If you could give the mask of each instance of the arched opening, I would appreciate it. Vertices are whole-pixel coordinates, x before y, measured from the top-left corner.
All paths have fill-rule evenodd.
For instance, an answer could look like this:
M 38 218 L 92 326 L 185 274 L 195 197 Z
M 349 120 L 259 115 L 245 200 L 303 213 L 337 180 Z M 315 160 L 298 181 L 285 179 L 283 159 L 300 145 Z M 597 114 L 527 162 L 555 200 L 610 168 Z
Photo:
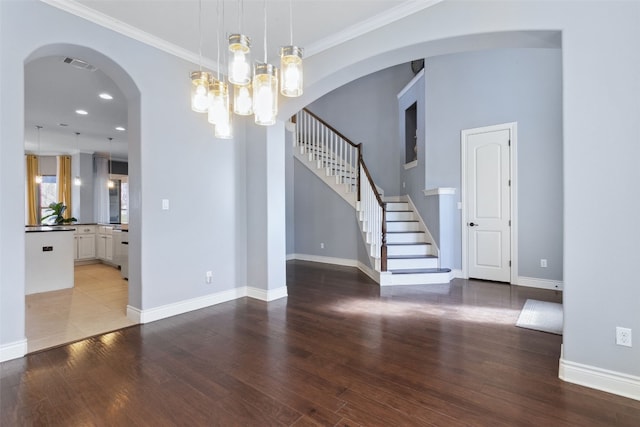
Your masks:
M 29 287 L 30 255 L 26 252 L 25 315 L 28 353 L 134 324 L 138 319 L 127 319 L 129 307 L 139 307 L 141 298 L 140 261 L 140 233 L 129 233 L 129 227 L 139 230 L 140 170 L 140 92 L 128 73 L 111 59 L 92 49 L 76 45 L 56 44 L 39 48 L 25 60 L 25 153 L 35 153 L 54 164 L 53 185 L 60 175 L 55 156 L 69 156 L 71 164 L 71 214 L 79 220 L 72 240 L 75 278 L 82 288 L 75 287 L 66 290 L 41 293 Z M 38 220 L 41 216 L 40 204 L 44 198 L 38 194 Z M 38 309 L 52 313 L 49 317 L 36 313 Z M 78 114 L 76 110 L 93 110 L 84 115 Z M 25 242 L 28 249 L 30 236 L 26 232 Z M 56 191 L 52 197 L 61 197 Z M 98 176 L 98 169 L 105 171 Z

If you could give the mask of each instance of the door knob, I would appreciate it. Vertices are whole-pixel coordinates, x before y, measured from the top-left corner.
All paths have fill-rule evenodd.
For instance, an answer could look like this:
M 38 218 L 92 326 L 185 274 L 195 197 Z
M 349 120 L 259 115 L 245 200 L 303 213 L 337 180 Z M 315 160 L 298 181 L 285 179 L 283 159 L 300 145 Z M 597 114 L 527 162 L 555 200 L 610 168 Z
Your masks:
M 470 221 L 469 226 L 473 227 L 476 226 L 480 225 L 473 222 L 471 222 Z

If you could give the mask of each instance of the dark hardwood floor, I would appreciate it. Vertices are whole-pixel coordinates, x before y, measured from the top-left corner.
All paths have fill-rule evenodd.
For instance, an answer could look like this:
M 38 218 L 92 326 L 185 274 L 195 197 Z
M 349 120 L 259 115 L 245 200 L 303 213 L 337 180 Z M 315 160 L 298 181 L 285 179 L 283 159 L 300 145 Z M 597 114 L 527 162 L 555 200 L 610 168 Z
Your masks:
M 561 336 L 514 327 L 514 323 L 526 298 L 560 302 L 561 293 L 478 281 L 455 280 L 449 285 L 380 288 L 356 269 L 295 261 L 287 264 L 289 298 L 267 303 L 246 298 L 140 326 L 132 327 L 0 364 L 0 426 L 51 425 L 161 426 L 165 425 L 276 426 L 338 425 L 395 426 L 405 425 L 474 426 L 640 426 L 640 402 L 562 382 L 557 378 Z

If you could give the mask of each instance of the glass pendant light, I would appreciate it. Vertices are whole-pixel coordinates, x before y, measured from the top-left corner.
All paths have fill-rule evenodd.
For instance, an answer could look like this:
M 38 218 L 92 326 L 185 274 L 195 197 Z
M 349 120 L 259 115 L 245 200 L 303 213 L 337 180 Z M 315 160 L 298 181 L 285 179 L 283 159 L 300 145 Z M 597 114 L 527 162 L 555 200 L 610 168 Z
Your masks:
M 109 142 L 109 162 L 108 179 L 107 186 L 110 190 L 111 189 L 115 187 L 115 183 L 114 182 L 111 178 L 112 168 L 112 153 L 111 155 L 112 147 L 112 139 L 114 139 L 110 137 L 108 138 Z
M 200 113 L 206 113 L 208 110 L 208 97 L 211 78 L 210 73 L 202 71 L 195 71 L 191 73 L 191 107 L 193 111 Z
M 216 138 L 223 139 L 229 139 L 233 138 L 233 129 L 231 119 L 232 121 L 232 115 L 227 108 L 224 115 L 221 120 L 215 126 L 215 130 L 214 134 Z
M 225 82 L 218 80 L 213 80 L 210 86 L 209 93 L 208 119 L 209 123 L 215 125 L 224 120 L 225 115 L 228 115 L 229 109 L 229 101 L 228 86 Z
M 253 89 L 253 107 L 255 118 L 255 123 L 261 125 L 271 125 L 275 124 L 278 108 L 278 84 L 277 69 L 272 65 L 267 63 L 267 15 L 266 0 L 264 0 L 264 63 L 257 63 L 254 68 Z
M 246 116 L 253 114 L 252 103 L 252 84 L 248 84 L 244 86 L 234 85 L 234 98 L 233 107 L 234 113 L 239 115 Z
M 255 67 L 253 85 L 253 106 L 255 118 L 255 123 L 261 125 L 272 125 L 276 123 L 277 109 L 277 101 L 278 85 L 277 70 L 273 65 L 265 63 L 264 64 L 258 63 Z
M 303 76 L 302 57 L 303 53 L 301 48 L 293 45 L 293 23 L 292 0 L 290 0 L 290 45 L 282 47 L 280 52 L 281 60 L 280 64 L 281 72 L 281 95 L 289 97 L 297 97 L 302 95 L 303 91 Z
M 202 71 L 202 32 L 201 28 L 202 2 L 203 1 L 199 0 L 198 5 L 198 21 L 199 43 L 199 71 L 195 71 L 191 72 L 191 107 L 194 112 L 205 113 L 208 111 L 208 94 L 211 77 L 210 73 Z
M 79 132 L 75 132 L 76 138 L 76 142 L 78 153 L 78 161 L 79 159 L 80 154 L 79 137 L 80 133 Z M 81 178 L 79 175 L 76 175 L 74 179 L 74 185 L 77 186 L 81 186 L 82 183 Z
M 38 152 L 38 169 L 37 174 L 35 177 L 35 182 L 36 184 L 40 184 L 43 182 L 43 178 L 41 173 L 40 170 L 40 158 L 41 152 L 40 135 L 40 131 L 43 127 L 39 125 L 36 125 L 37 131 Z
M 251 81 L 250 40 L 247 36 L 242 34 L 242 24 L 243 0 L 238 0 L 238 21 L 239 33 L 231 34 L 228 39 L 228 51 L 229 56 L 228 63 L 228 78 L 231 83 L 235 85 L 248 85 Z

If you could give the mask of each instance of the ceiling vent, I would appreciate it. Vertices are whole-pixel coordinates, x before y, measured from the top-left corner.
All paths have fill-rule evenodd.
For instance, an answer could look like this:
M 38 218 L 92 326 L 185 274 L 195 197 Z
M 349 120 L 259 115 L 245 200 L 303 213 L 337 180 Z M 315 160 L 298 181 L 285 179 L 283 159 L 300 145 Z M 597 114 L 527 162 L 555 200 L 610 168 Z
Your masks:
M 74 58 L 69 57 L 65 57 L 63 60 L 64 63 L 69 64 L 76 68 L 91 71 L 96 71 L 97 69 L 96 67 L 82 60 Z

